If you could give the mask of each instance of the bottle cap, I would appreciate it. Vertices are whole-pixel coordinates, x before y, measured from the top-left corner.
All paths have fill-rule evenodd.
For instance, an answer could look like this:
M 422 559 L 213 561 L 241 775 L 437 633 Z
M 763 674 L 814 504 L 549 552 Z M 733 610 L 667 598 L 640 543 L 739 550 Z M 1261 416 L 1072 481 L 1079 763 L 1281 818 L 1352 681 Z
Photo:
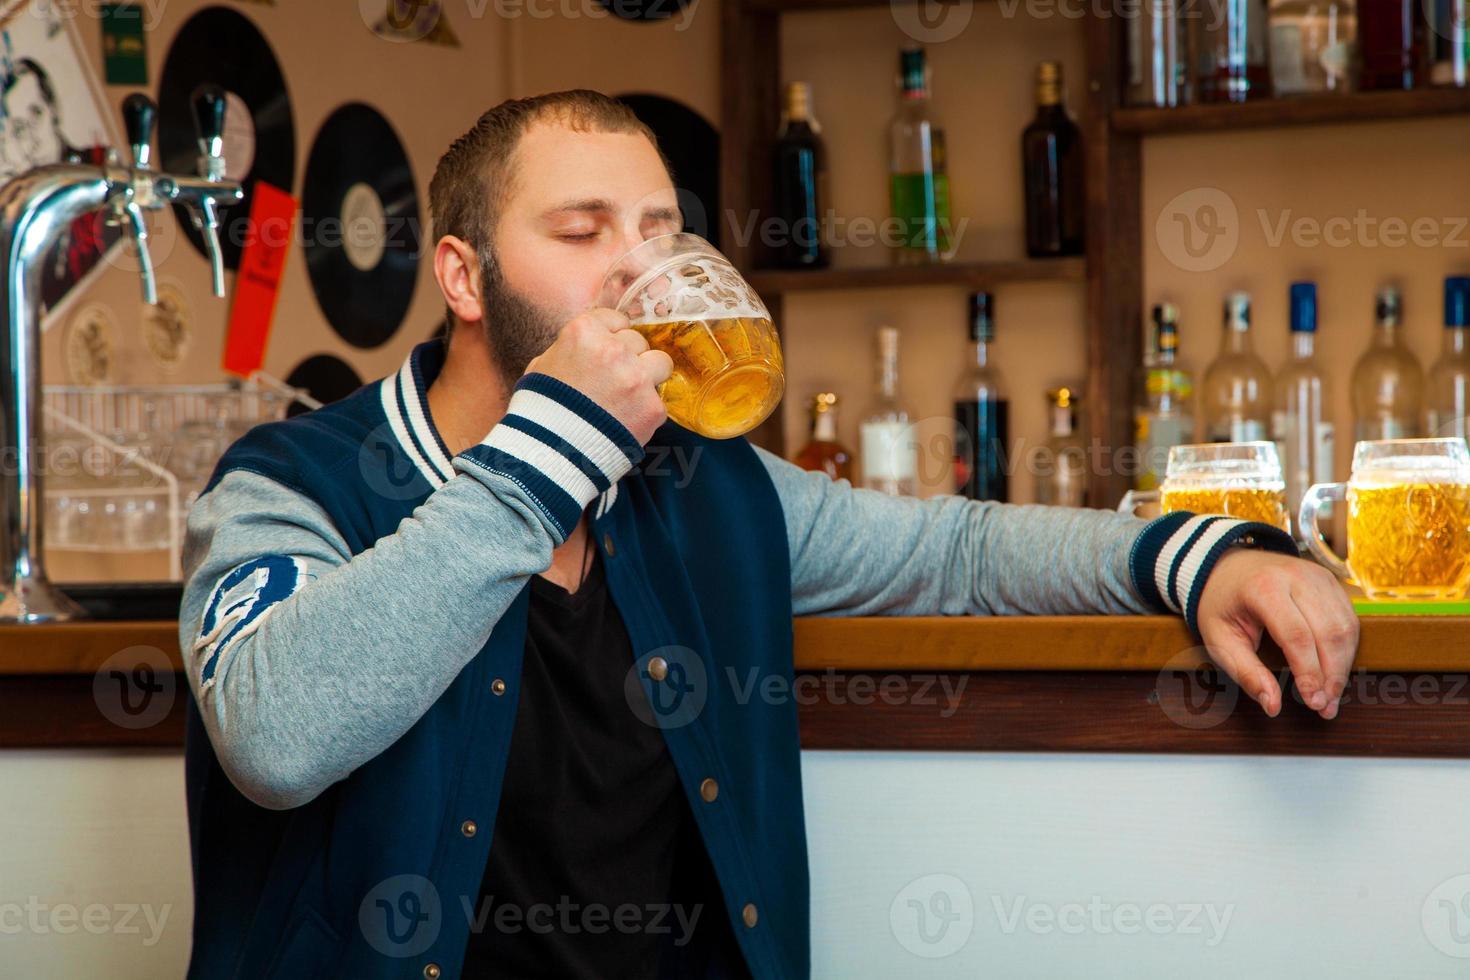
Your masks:
M 989 342 L 994 340 L 994 301 L 993 294 L 987 291 L 977 291 L 970 296 L 969 332 L 971 340 Z
M 1061 99 L 1061 89 L 1062 69 L 1060 63 L 1055 61 L 1044 61 L 1039 64 L 1036 73 L 1036 86 L 1038 104 L 1043 106 L 1060 104 Z
M 900 54 L 900 85 L 905 93 L 923 93 L 927 88 L 925 52 L 920 46 L 902 50 Z
M 811 92 L 809 83 L 802 81 L 787 83 L 784 93 L 784 102 L 788 117 L 792 119 L 806 119 L 810 113 Z
M 1375 311 L 1378 321 L 1382 324 L 1388 326 L 1398 326 L 1402 316 L 1402 301 L 1401 292 L 1397 286 L 1389 285 L 1379 288 L 1376 297 Z
M 1243 291 L 1237 291 L 1226 295 L 1224 305 L 1224 314 L 1226 326 L 1239 331 L 1247 331 L 1250 326 L 1251 303 L 1249 294 Z
M 813 414 L 822 414 L 827 412 L 836 407 L 838 401 L 838 397 L 835 393 L 829 392 L 818 392 L 813 397 L 812 410 Z
M 1317 328 L 1317 295 L 1315 283 L 1309 282 L 1294 282 L 1289 287 L 1290 326 L 1291 332 L 1314 333 Z
M 1050 404 L 1058 408 L 1069 408 L 1074 407 L 1082 400 L 1076 390 L 1068 386 L 1063 386 L 1048 390 L 1046 394 Z
M 1446 327 L 1461 327 L 1470 326 L 1470 277 L 1462 276 L 1452 276 L 1446 278 L 1444 286 L 1444 319 Z

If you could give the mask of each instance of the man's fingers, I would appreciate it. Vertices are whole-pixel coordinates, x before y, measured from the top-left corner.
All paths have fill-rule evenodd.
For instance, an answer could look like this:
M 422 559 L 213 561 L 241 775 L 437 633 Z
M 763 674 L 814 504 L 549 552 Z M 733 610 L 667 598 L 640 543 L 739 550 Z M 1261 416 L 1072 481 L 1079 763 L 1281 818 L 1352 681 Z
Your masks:
M 587 311 L 583 316 L 592 321 L 602 325 L 611 332 L 616 332 L 628 328 L 630 324 L 629 318 L 624 314 L 610 308 L 602 307 L 596 307 Z
M 641 354 L 650 348 L 646 338 L 636 329 L 628 328 L 616 331 L 613 335 L 614 340 L 624 345 L 629 352 L 635 355 Z
M 1318 654 L 1318 640 L 1299 603 L 1299 589 L 1295 585 L 1289 589 L 1264 590 L 1252 596 L 1252 602 L 1266 629 L 1285 655 L 1297 688 L 1306 704 L 1315 712 L 1326 708 L 1330 699 L 1325 689 L 1323 673 Z
M 1304 606 L 1317 641 L 1319 662 L 1323 672 L 1327 703 L 1321 714 L 1328 720 L 1336 717 L 1342 694 L 1348 684 L 1357 649 L 1359 634 L 1359 622 L 1350 602 L 1335 581 L 1324 576 L 1313 576 L 1317 580 L 1303 593 L 1302 602 L 1310 604 Z
M 1272 718 L 1279 713 L 1281 706 L 1279 685 L 1272 673 L 1260 660 L 1255 651 L 1252 639 L 1232 631 L 1225 638 L 1205 637 L 1206 645 L 1211 660 L 1224 671 Z
M 673 369 L 673 363 L 671 358 L 665 351 L 649 349 L 638 355 L 638 360 L 650 382 L 656 386 L 663 383 L 671 376 Z

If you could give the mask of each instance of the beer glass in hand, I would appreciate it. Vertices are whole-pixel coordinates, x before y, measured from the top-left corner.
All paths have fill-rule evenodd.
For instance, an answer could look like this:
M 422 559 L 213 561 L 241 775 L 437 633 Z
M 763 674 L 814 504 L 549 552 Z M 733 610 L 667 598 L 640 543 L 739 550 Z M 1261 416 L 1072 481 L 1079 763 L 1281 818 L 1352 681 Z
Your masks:
M 1303 497 L 1299 519 L 1309 550 L 1320 563 L 1361 587 L 1370 599 L 1451 599 L 1463 597 L 1470 582 L 1470 450 L 1462 438 L 1363 441 L 1356 443 L 1349 483 L 1314 484 Z M 1348 557 L 1345 562 L 1330 550 L 1317 527 L 1318 513 L 1327 501 L 1338 501 L 1347 500 Z
M 671 420 L 695 432 L 717 439 L 739 436 L 755 428 L 771 414 L 784 392 L 783 358 L 766 306 L 720 251 L 695 234 L 679 233 L 649 238 L 619 259 L 605 276 L 600 304 L 625 314 L 653 348 L 667 352 L 673 361 L 673 375 L 658 388 Z
M 1158 490 L 1127 492 L 1119 506 L 1119 511 L 1132 514 L 1140 503 L 1158 502 L 1161 512 L 1189 511 L 1198 514 L 1222 514 L 1241 520 L 1258 521 L 1290 532 L 1283 474 L 1275 444 L 1268 441 L 1234 443 L 1185 444 L 1169 448 L 1164 481 Z

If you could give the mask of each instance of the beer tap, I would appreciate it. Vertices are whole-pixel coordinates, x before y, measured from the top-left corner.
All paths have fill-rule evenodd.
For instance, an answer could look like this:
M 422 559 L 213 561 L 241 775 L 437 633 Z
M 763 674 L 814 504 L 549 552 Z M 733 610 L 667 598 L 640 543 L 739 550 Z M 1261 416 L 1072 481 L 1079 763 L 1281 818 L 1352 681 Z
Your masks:
M 213 291 L 224 296 L 223 265 L 218 236 L 220 205 L 244 197 L 239 183 L 225 178 L 222 154 L 224 95 L 216 86 L 202 86 L 193 94 L 194 117 L 201 151 L 196 175 L 176 175 L 153 170 L 150 149 L 157 109 L 145 95 L 130 96 L 124 103 L 124 121 L 133 158 L 125 168 L 114 151 L 102 165 L 84 165 L 74 161 L 41 166 L 19 175 L 0 187 L 0 254 L 5 262 L 6 328 L 0 351 L 0 550 L 0 623 L 56 622 L 84 617 L 83 609 L 50 582 L 44 570 L 41 380 L 42 261 L 76 219 L 99 211 L 128 232 L 137 249 L 144 300 L 156 303 L 156 288 L 144 212 L 180 203 L 203 234 L 212 267 Z

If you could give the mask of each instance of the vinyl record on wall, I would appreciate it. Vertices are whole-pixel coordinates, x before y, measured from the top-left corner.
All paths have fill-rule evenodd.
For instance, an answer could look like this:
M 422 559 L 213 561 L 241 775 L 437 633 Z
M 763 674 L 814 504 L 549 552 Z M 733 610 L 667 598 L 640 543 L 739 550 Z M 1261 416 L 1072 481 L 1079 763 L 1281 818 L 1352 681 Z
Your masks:
M 310 357 L 298 364 L 285 379 L 286 384 L 293 387 L 306 389 L 311 396 L 324 404 L 330 404 L 356 391 L 362 384 L 361 378 L 353 368 L 341 359 L 329 354 L 319 354 Z M 293 402 L 287 412 L 288 418 L 310 410 L 299 402 Z
M 347 342 L 358 348 L 378 347 L 394 335 L 408 311 L 416 283 L 420 249 L 420 214 L 413 174 L 406 152 L 389 122 L 369 105 L 351 102 L 336 109 L 323 125 L 314 142 L 306 168 L 302 196 L 302 226 L 307 268 L 315 295 L 332 328 Z
M 226 268 L 237 269 L 244 244 L 248 241 L 248 222 L 254 185 L 262 180 L 288 193 L 294 188 L 295 144 L 293 114 L 283 74 L 268 43 L 251 21 L 235 10 L 213 6 L 200 11 L 184 24 L 170 47 L 160 78 L 158 135 L 161 169 L 176 173 L 197 174 L 199 150 L 191 100 L 195 87 L 208 82 L 225 88 L 227 105 L 223 143 L 226 177 L 243 182 L 245 196 L 242 202 L 221 208 L 221 250 Z M 174 208 L 182 228 L 201 255 L 205 254 L 203 240 L 183 207 Z
M 721 230 L 719 221 L 720 137 L 714 127 L 697 112 L 681 103 L 663 96 L 643 92 L 618 96 L 655 135 L 663 152 L 671 164 L 680 207 L 684 216 L 684 230 L 700 235 L 719 248 Z

